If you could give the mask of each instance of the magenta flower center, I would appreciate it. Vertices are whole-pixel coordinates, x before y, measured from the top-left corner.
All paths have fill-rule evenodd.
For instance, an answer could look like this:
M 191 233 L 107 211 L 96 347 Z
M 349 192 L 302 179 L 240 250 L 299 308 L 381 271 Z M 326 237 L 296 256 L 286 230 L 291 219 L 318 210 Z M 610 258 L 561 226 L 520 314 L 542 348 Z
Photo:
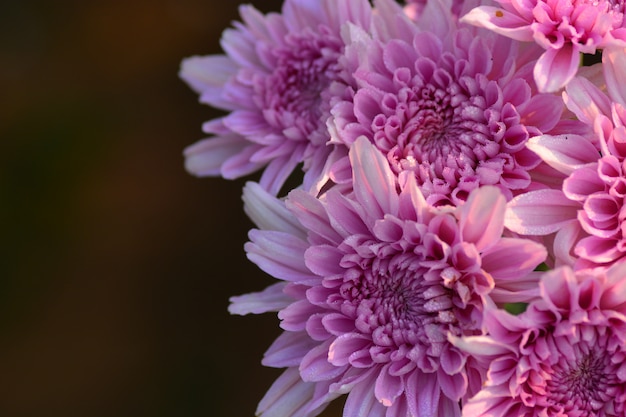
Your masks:
M 426 330 L 441 325 L 447 326 L 457 322 L 452 310 L 451 291 L 439 284 L 425 282 L 422 277 L 427 269 L 406 265 L 415 262 L 414 256 L 403 254 L 387 259 L 373 261 L 370 271 L 365 271 L 357 282 L 347 282 L 342 285 L 341 292 L 346 301 L 356 309 L 356 321 L 359 331 L 372 335 L 374 344 L 381 346 L 396 346 L 421 344 L 426 345 L 443 342 L 442 337 L 433 338 Z
M 528 360 L 541 364 L 541 370 L 531 371 L 526 382 L 528 386 L 524 391 L 533 392 L 532 396 L 527 397 L 525 402 L 531 407 L 534 403 L 549 410 L 548 415 L 565 415 L 572 417 L 611 416 L 614 409 L 620 416 L 623 409 L 625 375 L 621 375 L 619 370 L 625 358 L 625 353 L 610 329 L 599 326 L 585 328 L 581 325 L 578 330 L 589 340 L 574 341 L 570 338 L 548 335 L 541 344 L 535 342 L 535 346 L 546 345 L 561 351 L 544 359 L 537 357 Z
M 323 131 L 325 127 L 323 116 L 329 115 L 329 105 L 326 91 L 330 83 L 338 75 L 338 66 L 337 62 L 343 47 L 341 40 L 321 27 L 319 34 L 308 32 L 287 37 L 288 46 L 271 51 L 277 61 L 272 73 L 259 82 L 255 82 L 255 97 L 256 105 L 263 110 L 263 114 L 268 124 L 289 138 L 302 141 L 314 141 L 312 134 L 321 135 L 325 139 L 328 134 Z
M 382 241 L 358 241 L 355 248 L 347 241 L 341 246 L 345 254 L 341 263 L 347 269 L 337 294 L 327 301 L 332 305 L 338 305 L 344 314 L 354 320 L 357 332 L 372 342 L 357 358 L 364 358 L 375 363 L 396 362 L 402 373 L 408 372 L 418 366 L 423 372 L 434 372 L 439 368 L 442 355 L 449 357 L 448 352 L 455 351 L 452 357 L 462 357 L 448 342 L 447 335 L 450 331 L 453 335 L 468 334 L 478 331 L 476 317 L 471 316 L 482 305 L 479 297 L 471 291 L 465 280 L 474 273 L 482 276 L 479 261 L 479 255 L 461 244 L 454 228 L 455 222 L 452 216 L 443 215 L 430 222 L 428 226 L 409 221 L 387 218 L 378 224 Z M 383 236 L 387 236 L 399 227 L 404 227 L 408 235 L 392 243 L 384 243 Z M 459 373 L 460 369 L 449 370 L 450 374 Z M 356 362 L 354 366 L 364 366 Z
M 393 78 L 394 90 L 381 95 L 378 114 L 370 121 L 375 144 L 382 151 L 386 153 L 393 170 L 398 173 L 404 170 L 414 171 L 423 190 L 431 204 L 458 204 L 466 199 L 470 191 L 481 185 L 502 185 L 510 189 L 519 189 L 528 185 L 530 181 L 524 165 L 529 163 L 524 145 L 529 136 L 529 131 L 515 106 L 502 100 L 505 94 L 497 84 L 480 75 L 459 77 L 454 74 L 453 68 L 462 66 L 460 62 L 447 54 L 437 66 L 430 59 L 420 58 L 415 65 L 415 75 L 406 68 L 396 69 Z M 358 94 L 354 102 L 360 106 Z

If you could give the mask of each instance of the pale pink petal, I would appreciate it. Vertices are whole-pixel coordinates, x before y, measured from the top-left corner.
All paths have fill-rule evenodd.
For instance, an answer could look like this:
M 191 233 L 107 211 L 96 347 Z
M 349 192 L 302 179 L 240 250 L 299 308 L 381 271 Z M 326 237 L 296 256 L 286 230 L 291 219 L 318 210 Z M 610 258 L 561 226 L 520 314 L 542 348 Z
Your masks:
M 436 378 L 432 375 L 419 372 L 414 372 L 408 377 L 406 382 L 407 388 L 407 399 L 410 411 L 416 417 L 428 417 L 436 415 L 441 392 Z
M 230 304 L 228 308 L 229 313 L 238 315 L 255 314 L 261 314 L 266 312 L 279 311 L 286 307 L 294 301 L 292 297 L 286 295 L 283 291 L 285 284 L 283 281 L 269 286 L 263 291 L 230 297 Z
M 573 222 L 564 226 L 556 233 L 553 245 L 553 249 L 555 258 L 555 266 L 567 265 L 572 266 L 576 263 L 576 258 L 573 249 L 576 243 L 580 239 L 582 232 L 579 222 Z
M 380 371 L 375 383 L 374 390 L 374 394 L 378 400 L 386 407 L 390 407 L 398 397 L 404 391 L 404 384 L 401 377 L 389 374 L 389 370 L 390 364 L 386 364 Z
M 307 383 L 302 381 L 297 370 L 299 369 L 295 368 L 287 368 L 272 385 L 259 404 L 256 411 L 257 417 L 312 417 L 312 414 L 304 414 L 300 412 L 307 404 L 312 399 L 315 387 L 315 383 Z
M 339 242 L 343 239 L 331 225 L 326 209 L 318 199 L 308 193 L 301 190 L 295 190 L 289 193 L 285 204 L 289 209 L 297 218 L 299 222 L 307 230 L 311 231 L 310 235 L 314 234 L 322 238 L 316 243 L 335 243 Z
M 357 139 L 350 151 L 350 158 L 353 169 L 354 184 L 355 192 L 357 198 L 366 211 L 370 213 L 375 218 L 382 218 L 385 213 L 396 213 L 398 205 L 398 196 L 396 190 L 396 182 L 395 177 L 391 171 L 385 157 L 364 136 Z
M 506 200 L 498 188 L 488 186 L 484 186 L 473 192 L 467 201 L 462 207 L 460 211 L 460 216 L 459 225 L 463 236 L 463 240 L 474 243 L 479 251 L 481 251 L 490 246 L 501 237 L 503 229 L 503 217 L 506 207 Z
M 612 99 L 624 106 L 626 106 L 626 48 L 618 47 L 609 47 L 604 49 L 602 55 L 602 59 L 605 78 L 607 86 L 607 90 Z
M 453 345 L 472 355 L 475 354 L 479 354 L 482 356 L 489 356 L 494 358 L 509 354 L 515 350 L 504 344 L 494 341 L 492 338 L 484 336 L 468 336 L 461 338 L 449 334 L 448 339 Z
M 185 162 L 185 169 L 190 173 L 197 176 L 215 176 L 220 175 L 224 162 L 229 159 L 238 155 L 247 149 L 251 149 L 250 144 L 235 136 L 230 136 L 226 137 L 215 137 L 202 140 L 188 147 L 184 150 Z M 250 173 L 257 169 L 259 164 L 248 164 L 241 166 L 239 172 Z
M 565 44 L 561 49 L 549 49 L 540 57 L 535 66 L 534 71 L 534 77 L 540 92 L 556 92 L 565 86 L 576 74 L 579 64 L 579 51 L 570 44 Z
M 290 367 L 297 367 L 309 351 L 319 344 L 313 340 L 304 332 L 288 332 L 286 331 L 279 335 L 265 353 L 262 362 L 264 366 L 279 368 Z
M 314 277 L 313 273 L 308 270 L 305 264 L 304 254 L 309 245 L 300 239 L 283 232 L 251 230 L 249 234 L 250 241 L 244 247 L 248 258 L 266 272 L 274 277 L 288 281 L 292 281 L 305 280 Z
M 526 146 L 541 157 L 543 161 L 555 169 L 564 174 L 569 175 L 576 169 L 584 165 L 597 161 L 600 156 L 596 147 L 592 144 L 588 138 L 574 134 L 565 134 L 557 136 L 543 135 L 529 139 Z
M 504 224 L 509 230 L 526 235 L 545 235 L 556 232 L 562 227 L 576 220 L 578 211 L 581 207 L 579 203 L 569 200 L 561 191 L 555 190 L 538 190 L 526 193 L 516 197 L 509 203 L 506 211 Z
M 575 113 L 578 119 L 588 125 L 592 125 L 597 117 L 601 115 L 610 116 L 611 112 L 611 104 L 609 98 L 595 85 L 587 79 L 579 76 L 571 80 L 567 85 L 563 94 L 563 98 L 568 109 Z
M 339 367 L 335 366 L 328 361 L 328 350 L 331 340 L 329 340 L 309 350 L 299 364 L 300 374 L 303 380 L 308 381 L 328 381 L 340 376 L 345 372 L 347 366 Z
M 271 230 L 284 232 L 301 238 L 306 240 L 306 233 L 304 227 L 298 221 L 292 213 L 285 205 L 286 204 L 269 193 L 258 184 L 253 182 L 247 182 L 243 189 L 242 199 L 244 203 L 244 210 L 247 215 L 257 226 L 260 230 Z
M 208 90 L 214 89 L 217 87 L 223 86 L 226 82 L 236 71 L 237 66 L 232 60 L 223 55 L 213 55 L 209 56 L 195 56 L 187 58 L 182 61 L 179 76 L 196 92 L 201 94 Z
M 610 239 L 593 236 L 589 236 L 581 239 L 577 244 L 574 251 L 579 256 L 599 264 L 612 262 L 625 255 L 617 249 L 618 239 Z
M 521 278 L 534 269 L 545 260 L 547 253 L 544 245 L 528 240 L 509 238 L 503 238 L 498 241 L 498 244 L 482 254 L 482 268 L 493 276 L 495 280 Z
M 533 33 L 530 24 L 531 22 L 527 21 L 521 17 L 511 12 L 501 8 L 489 6 L 480 6 L 473 9 L 467 14 L 461 18 L 461 21 L 475 25 L 484 27 L 500 34 L 519 41 L 532 41 L 533 37 Z

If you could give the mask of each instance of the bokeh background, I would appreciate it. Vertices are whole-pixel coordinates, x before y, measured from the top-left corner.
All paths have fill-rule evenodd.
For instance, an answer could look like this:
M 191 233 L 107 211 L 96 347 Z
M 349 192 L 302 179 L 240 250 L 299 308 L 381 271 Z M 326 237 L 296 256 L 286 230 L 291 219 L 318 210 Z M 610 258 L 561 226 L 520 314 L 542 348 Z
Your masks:
M 258 400 L 281 371 L 260 366 L 262 354 L 279 332 L 275 315 L 232 317 L 226 312 L 229 296 L 261 289 L 272 281 L 245 258 L 243 247 L 250 224 L 243 213 L 240 192 L 245 180 L 196 179 L 183 170 L 182 148 L 204 137 L 199 126 L 219 113 L 197 102 L 197 97 L 177 76 L 180 62 L 185 56 L 219 53 L 220 32 L 238 18 L 238 1 L 193 0 L 56 2 L 27 0 L 3 2 L 0 20 L 0 416 L 65 417 L 185 416 L 252 417 Z M 280 1 L 259 0 L 254 4 L 263 12 L 279 10 Z M 326 411 L 323 416 L 340 415 L 337 406 Z

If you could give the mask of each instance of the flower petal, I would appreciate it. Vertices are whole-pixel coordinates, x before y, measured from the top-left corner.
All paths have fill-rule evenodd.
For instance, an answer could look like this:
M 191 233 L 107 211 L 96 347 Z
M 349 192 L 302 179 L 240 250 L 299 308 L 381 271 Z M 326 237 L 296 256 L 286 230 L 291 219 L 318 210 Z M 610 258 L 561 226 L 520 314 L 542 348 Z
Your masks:
M 544 52 L 538 60 L 534 68 L 534 78 L 540 92 L 556 92 L 565 86 L 576 74 L 579 64 L 579 51 L 570 44 L 566 44 L 558 49 L 549 49 Z
M 518 196 L 509 202 L 506 212 L 504 224 L 509 230 L 526 235 L 545 235 L 556 232 L 562 227 L 571 222 L 576 221 L 578 210 L 582 207 L 579 203 L 569 200 L 560 190 L 536 190 Z

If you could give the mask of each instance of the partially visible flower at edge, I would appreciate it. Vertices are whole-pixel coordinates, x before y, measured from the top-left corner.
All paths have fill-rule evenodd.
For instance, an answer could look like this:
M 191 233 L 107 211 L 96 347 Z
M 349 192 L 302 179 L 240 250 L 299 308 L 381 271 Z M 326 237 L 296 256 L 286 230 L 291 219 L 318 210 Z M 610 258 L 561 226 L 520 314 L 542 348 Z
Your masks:
M 287 368 L 261 402 L 257 411 L 263 417 L 315 416 L 330 400 L 347 393 L 344 417 L 441 416 L 460 416 L 459 400 L 479 391 L 485 370 L 447 341 L 448 332 L 456 336 L 481 334 L 482 312 L 485 296 L 497 303 L 528 301 L 536 297 L 538 273 L 532 271 L 546 256 L 544 247 L 528 240 L 502 237 L 505 199 L 495 187 L 482 187 L 471 194 L 466 204 L 458 208 L 437 208 L 427 205 L 411 173 L 396 179 L 384 157 L 364 138 L 359 138 L 350 151 L 355 190 L 348 196 L 333 188 L 319 198 L 298 190 L 290 192 L 285 205 L 250 183 L 244 193 L 247 210 L 252 219 L 270 230 L 252 230 L 246 248 L 249 259 L 266 272 L 282 281 L 262 292 L 232 298 L 231 312 L 242 314 L 278 310 L 284 332 L 267 351 L 263 363 L 268 366 Z
M 488 335 L 465 337 L 451 337 L 451 343 L 481 362 L 490 363 L 485 387 L 463 406 L 463 417 L 506 417 L 510 416 L 531 417 L 580 417 L 584 416 L 617 417 L 626 415 L 626 263 L 622 262 L 609 268 L 599 268 L 576 272 L 566 266 L 545 273 L 540 283 L 541 299 L 531 302 L 524 313 L 514 316 L 491 305 L 486 308 L 484 322 Z
M 500 7 L 488 6 L 479 6 L 463 17 L 462 21 L 486 28 L 519 41 L 533 41 L 545 49 L 534 68 L 534 78 L 541 92 L 554 92 L 560 90 L 575 76 L 579 66 L 581 53 L 594 54 L 598 49 L 617 44 L 625 45 L 626 37 L 625 1 L 621 0 L 536 0 L 532 1 L 516 0 L 494 0 L 500 3 Z
M 330 150 L 326 145 L 329 138 L 325 123 L 329 110 L 328 84 L 339 74 L 338 59 L 343 51 L 344 45 L 341 35 L 341 28 L 347 21 L 368 31 L 371 18 L 371 6 L 367 0 L 336 2 L 332 0 L 309 1 L 285 0 L 281 13 L 262 14 L 251 6 L 241 6 L 239 10 L 244 23 L 234 22 L 235 28 L 224 31 L 221 44 L 226 54 L 189 58 L 183 61 L 179 75 L 200 95 L 200 101 L 231 113 L 203 124 L 203 132 L 216 136 L 198 142 L 184 150 L 187 171 L 200 176 L 222 176 L 230 179 L 240 177 L 264 169 L 260 184 L 273 194 L 277 194 L 288 177 L 303 162 L 305 188 L 311 188 L 322 170 Z
M 606 266 L 624 259 L 626 252 L 626 86 L 622 77 L 626 72 L 626 48 L 609 47 L 603 53 L 603 65 L 607 94 L 585 78 L 577 77 L 568 84 L 564 94 L 566 105 L 577 115 L 578 119 L 593 128 L 593 137 L 568 134 L 555 136 L 545 135 L 529 140 L 528 147 L 535 152 L 549 165 L 562 174 L 561 189 L 532 191 L 514 198 L 510 203 L 505 224 L 508 229 L 521 234 L 542 236 L 554 234 L 553 249 L 556 265 L 571 265 L 578 269 L 602 265 Z

